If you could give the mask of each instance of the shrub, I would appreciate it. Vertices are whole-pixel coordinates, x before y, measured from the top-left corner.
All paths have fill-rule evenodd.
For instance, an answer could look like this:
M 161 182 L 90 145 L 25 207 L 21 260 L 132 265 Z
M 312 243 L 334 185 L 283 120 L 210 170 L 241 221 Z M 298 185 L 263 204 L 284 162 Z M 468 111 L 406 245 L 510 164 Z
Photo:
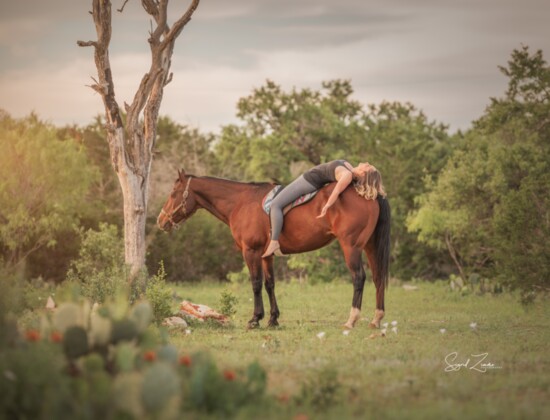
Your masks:
M 165 318 L 171 316 L 173 312 L 173 294 L 171 289 L 166 285 L 166 274 L 163 263 L 161 260 L 159 269 L 156 275 L 150 278 L 146 285 L 145 296 L 152 306 L 154 315 L 154 319 L 157 323 L 161 323 Z
M 124 252 L 123 243 L 116 226 L 101 223 L 98 231 L 90 230 L 81 232 L 82 242 L 78 257 L 72 264 L 67 276 L 67 280 L 80 282 L 82 286 L 82 294 L 94 302 L 103 303 L 107 298 L 115 295 L 117 291 L 126 286 L 126 272 L 124 264 Z
M 225 290 L 221 292 L 220 303 L 220 312 L 224 315 L 231 317 L 236 314 L 237 310 L 236 310 L 235 306 L 238 302 L 238 298 L 229 291 Z

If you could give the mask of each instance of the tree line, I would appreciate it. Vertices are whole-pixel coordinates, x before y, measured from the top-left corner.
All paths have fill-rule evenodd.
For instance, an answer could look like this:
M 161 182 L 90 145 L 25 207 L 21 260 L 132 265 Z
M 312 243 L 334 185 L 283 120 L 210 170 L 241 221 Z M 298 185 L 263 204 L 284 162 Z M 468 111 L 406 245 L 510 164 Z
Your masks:
M 465 283 L 484 277 L 521 290 L 526 301 L 550 288 L 550 245 L 546 242 L 550 228 L 548 204 L 550 190 L 550 69 L 541 52 L 524 47 L 514 50 L 507 65 L 499 69 L 508 79 L 508 88 L 499 98 L 492 98 L 490 104 L 468 131 L 451 134 L 445 124 L 431 120 L 411 103 L 386 102 L 366 106 L 354 100 L 351 80 L 326 80 L 318 90 L 294 88 L 285 92 L 275 81 L 268 81 L 237 102 L 238 124 L 223 125 L 218 136 L 179 124 L 168 117 L 159 117 L 147 217 L 147 267 L 153 273 L 162 259 L 170 281 L 224 280 L 241 272 L 242 261 L 227 228 L 209 215 L 199 213 L 169 237 L 156 228 L 155 219 L 181 168 L 196 175 L 211 175 L 243 181 L 272 181 L 286 184 L 310 166 L 341 157 L 355 163 L 369 161 L 381 171 L 392 209 L 392 276 L 403 280 L 445 278 L 454 273 Z M 0 115 L 0 136 L 4 151 L 0 156 L 0 251 L 4 268 L 28 278 L 40 277 L 61 282 L 77 254 L 83 232 L 105 222 L 122 228 L 122 195 L 110 162 L 104 119 L 99 116 L 87 126 L 55 127 L 33 115 L 17 120 L 4 111 Z M 336 246 L 278 261 L 280 275 L 307 277 L 310 281 L 329 280 L 345 273 L 346 268 Z

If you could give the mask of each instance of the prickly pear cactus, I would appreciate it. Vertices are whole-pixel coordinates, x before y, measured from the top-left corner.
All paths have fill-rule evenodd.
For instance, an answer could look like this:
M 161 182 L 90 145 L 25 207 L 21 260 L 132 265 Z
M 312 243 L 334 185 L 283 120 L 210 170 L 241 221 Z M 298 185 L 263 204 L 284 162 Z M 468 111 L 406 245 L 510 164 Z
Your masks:
M 89 349 L 88 337 L 85 329 L 80 326 L 72 326 L 67 328 L 64 334 L 63 339 L 63 346 L 65 353 L 69 359 L 73 360 L 88 353 Z
M 90 320 L 90 324 L 89 337 L 92 345 L 97 346 L 103 346 L 109 343 L 111 338 L 112 324 L 111 320 L 96 313 L 92 313 Z
M 111 338 L 113 343 L 117 343 L 121 341 L 130 341 L 138 337 L 138 330 L 135 322 L 129 319 L 120 319 L 122 320 L 113 321 Z
M 141 394 L 143 377 L 140 373 L 134 372 L 130 372 L 128 373 L 122 373 L 116 376 L 112 389 L 112 401 L 118 413 L 130 415 L 135 419 L 143 418 L 143 406 L 141 400 Z
M 141 396 L 144 408 L 151 413 L 157 413 L 161 411 L 174 399 L 178 397 L 181 384 L 179 376 L 174 371 L 173 367 L 167 363 L 159 362 L 152 365 L 149 369 L 145 371 L 142 387 Z
M 129 318 L 135 323 L 138 333 L 143 333 L 149 326 L 153 318 L 153 311 L 150 302 L 141 302 L 134 306 L 129 314 Z
M 174 346 L 169 344 L 162 346 L 157 352 L 158 359 L 166 362 L 175 364 L 178 363 L 179 357 L 178 353 L 178 349 Z
M 119 372 L 128 372 L 132 371 L 135 367 L 136 356 L 138 352 L 138 349 L 134 343 L 128 342 L 122 342 L 113 347 L 113 359 L 116 367 Z
M 83 325 L 83 321 L 82 310 L 80 306 L 74 303 L 64 303 L 58 307 L 55 311 L 53 315 L 53 323 L 54 329 L 64 334 L 66 330 L 70 327 L 78 325 Z

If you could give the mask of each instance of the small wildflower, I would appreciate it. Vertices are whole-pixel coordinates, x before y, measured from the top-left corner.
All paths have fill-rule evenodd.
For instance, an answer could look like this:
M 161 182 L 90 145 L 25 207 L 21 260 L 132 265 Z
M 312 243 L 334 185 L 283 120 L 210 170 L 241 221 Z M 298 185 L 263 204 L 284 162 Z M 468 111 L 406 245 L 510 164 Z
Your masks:
M 439 330 L 441 334 L 445 334 L 446 333 L 446 329 L 444 328 L 442 328 Z
M 224 378 L 228 381 L 234 381 L 236 378 L 236 374 L 234 371 L 230 370 L 226 370 L 223 372 Z
M 27 341 L 36 342 L 40 340 L 40 333 L 36 330 L 28 330 L 27 332 L 26 330 L 25 336 Z
M 325 332 L 321 332 L 317 334 L 317 336 L 319 339 L 323 339 L 325 337 L 326 333 Z
M 288 403 L 290 400 L 290 395 L 286 393 L 285 393 L 278 395 L 277 400 L 278 398 L 278 401 L 284 404 Z
M 472 330 L 475 330 L 477 326 L 477 323 L 475 322 L 471 322 L 470 325 L 469 325 Z
M 64 339 L 63 338 L 62 334 L 58 331 L 53 331 L 50 336 L 50 340 L 53 342 L 59 343 L 60 342 Z
M 382 324 L 383 328 L 385 328 L 385 330 L 388 326 L 389 324 L 390 323 L 386 322 Z
M 294 416 L 293 420 L 309 420 L 309 417 L 305 414 L 296 414 L 298 415 Z
M 381 330 L 381 333 L 384 337 L 386 335 L 387 331 L 387 329 L 385 328 Z
M 398 322 L 394 320 L 394 321 L 391 322 L 391 324 L 393 327 L 397 326 Z
M 344 336 L 348 336 L 349 335 L 351 331 L 349 330 L 344 330 L 343 333 Z
M 184 365 L 185 366 L 190 367 L 192 362 L 191 359 L 191 357 L 187 355 L 184 355 L 180 357 L 179 360 L 180 365 Z
M 395 326 L 391 328 L 391 331 L 396 334 L 397 334 L 397 326 L 396 328 Z
M 146 351 L 143 355 L 144 360 L 151 362 L 155 361 L 157 356 L 155 352 L 153 351 Z
M 186 329 L 185 331 L 186 335 L 187 335 L 191 334 L 191 330 L 190 329 Z

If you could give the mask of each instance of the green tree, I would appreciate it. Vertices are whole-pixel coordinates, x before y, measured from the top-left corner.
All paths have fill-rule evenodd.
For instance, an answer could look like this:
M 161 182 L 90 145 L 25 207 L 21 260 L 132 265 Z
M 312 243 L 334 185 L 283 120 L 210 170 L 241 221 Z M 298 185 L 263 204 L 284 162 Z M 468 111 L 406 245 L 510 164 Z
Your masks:
M 411 104 L 383 102 L 379 105 L 371 105 L 365 115 L 364 120 L 366 137 L 361 149 L 355 153 L 363 153 L 363 158 L 372 163 L 381 171 L 392 209 L 392 274 L 404 279 L 416 276 L 431 277 L 436 276 L 444 269 L 441 254 L 432 250 L 428 247 L 418 243 L 416 236 L 407 231 L 406 222 L 407 215 L 413 210 L 415 197 L 425 192 L 423 177 L 437 175 L 445 163 L 454 147 L 455 139 L 449 137 L 446 126 L 429 120 L 425 115 Z
M 43 247 L 54 247 L 61 233 L 71 231 L 88 209 L 87 198 L 89 187 L 97 175 L 88 163 L 86 155 L 70 138 L 64 137 L 59 138 L 59 133 L 54 127 L 41 121 L 34 115 L 19 120 L 13 119 L 3 112 L 0 118 L 0 136 L 3 148 L 0 158 L 0 247 L 5 263 L 9 266 L 14 267 L 23 262 L 25 258 Z
M 284 91 L 276 83 L 268 80 L 264 86 L 253 90 L 252 94 L 239 100 L 237 116 L 244 122 L 243 126 L 230 125 L 223 128 L 221 137 L 215 149 L 219 167 L 222 175 L 231 175 L 243 180 L 256 180 L 275 179 L 287 183 L 300 173 L 303 169 L 332 159 L 345 157 L 351 145 L 360 142 L 362 131 L 360 123 L 361 104 L 351 99 L 353 90 L 349 81 L 335 80 L 323 83 L 321 92 L 308 89 Z
M 529 300 L 539 291 L 550 291 L 550 246 L 547 240 L 550 230 L 550 118 L 550 70 L 540 50 L 532 54 L 526 46 L 514 51 L 507 67 L 499 68 L 509 79 L 508 89 L 502 98 L 493 99 L 491 104 L 466 137 L 466 142 L 453 156 L 439 178 L 430 185 L 430 192 L 419 199 L 420 208 L 409 220 L 410 229 L 417 232 L 419 239 L 433 246 L 447 247 L 462 276 L 467 279 L 472 272 L 495 277 L 512 287 L 521 289 L 523 298 Z

